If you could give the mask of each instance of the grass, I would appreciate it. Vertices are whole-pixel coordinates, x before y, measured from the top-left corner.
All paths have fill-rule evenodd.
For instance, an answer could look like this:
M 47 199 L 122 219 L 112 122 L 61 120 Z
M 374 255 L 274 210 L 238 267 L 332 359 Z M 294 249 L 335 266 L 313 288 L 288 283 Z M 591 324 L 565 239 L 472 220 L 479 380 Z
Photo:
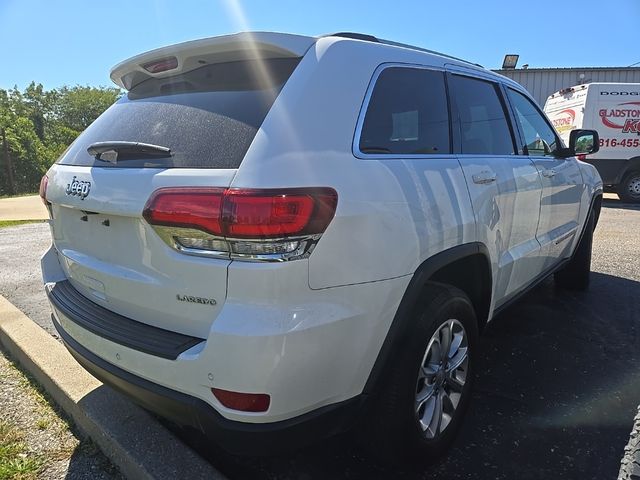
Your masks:
M 7 451 L 12 454 L 14 458 L 5 460 L 2 456 L 3 452 L 2 432 L 0 427 L 0 480 L 34 480 L 38 474 L 52 462 L 71 458 L 76 448 L 76 443 L 63 442 L 54 450 L 48 449 L 43 453 L 27 455 L 24 443 L 20 440 L 25 435 L 14 428 L 10 437 L 14 442 L 6 441 Z M 61 436 L 72 428 L 69 422 L 60 409 L 50 398 L 46 392 L 35 380 L 32 376 L 25 372 L 14 362 L 9 359 L 9 366 L 19 374 L 18 384 L 23 392 L 34 400 L 36 404 L 34 414 L 39 416 L 34 425 L 40 431 L 49 431 L 55 436 Z M 0 425 L 8 430 L 12 428 L 8 423 L 0 421 Z
M 10 364 L 20 375 L 19 385 L 38 403 L 38 409 L 42 417 L 36 423 L 37 428 L 41 430 L 47 429 L 53 423 L 53 419 L 57 420 L 57 426 L 64 431 L 70 430 L 71 426 L 63 410 L 52 400 L 44 389 L 29 373 L 24 371 L 14 362 L 10 360 Z
M 51 423 L 51 421 L 49 419 L 45 418 L 40 418 L 36 423 L 37 428 L 40 430 L 46 430 L 49 426 Z
M 27 450 L 23 440 L 23 433 L 7 422 L 0 421 L 0 480 L 24 480 L 35 479 L 38 471 L 42 465 L 41 460 L 27 454 Z
M 44 220 L 0 220 L 0 228 L 9 227 L 26 224 L 35 223 L 41 223 L 46 221 Z

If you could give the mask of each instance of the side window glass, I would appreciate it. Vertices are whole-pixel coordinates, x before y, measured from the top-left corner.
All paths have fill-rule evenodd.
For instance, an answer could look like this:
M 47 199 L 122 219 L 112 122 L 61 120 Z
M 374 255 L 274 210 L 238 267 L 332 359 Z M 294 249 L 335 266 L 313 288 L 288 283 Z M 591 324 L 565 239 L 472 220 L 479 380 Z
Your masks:
M 508 155 L 514 154 L 513 139 L 504 108 L 497 91 L 497 86 L 492 83 L 477 79 L 458 75 L 452 75 L 451 80 L 452 89 L 460 120 L 461 140 L 461 153 L 466 154 Z
M 391 67 L 382 71 L 376 83 L 366 112 L 358 147 L 362 153 L 391 154 L 450 154 L 448 106 L 444 78 L 444 73 L 425 69 L 398 67 Z
M 551 126 L 545 120 L 539 111 L 530 100 L 520 93 L 509 88 L 507 89 L 509 98 L 515 112 L 518 123 L 525 139 L 525 145 L 526 151 L 523 153 L 533 156 L 550 156 L 558 148 L 557 137 Z

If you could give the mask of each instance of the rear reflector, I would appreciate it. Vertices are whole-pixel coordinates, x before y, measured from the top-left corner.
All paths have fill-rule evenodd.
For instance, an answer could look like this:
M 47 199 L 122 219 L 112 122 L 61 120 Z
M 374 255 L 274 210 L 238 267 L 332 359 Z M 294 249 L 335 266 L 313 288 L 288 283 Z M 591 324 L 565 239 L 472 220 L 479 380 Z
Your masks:
M 332 188 L 311 188 L 267 189 L 261 190 L 245 189 L 195 188 L 185 187 L 183 188 L 162 188 L 153 193 L 144 209 L 143 216 L 152 225 L 197 229 L 214 235 L 237 239 L 258 239 L 313 235 L 323 233 L 335 214 L 337 203 L 337 193 Z
M 248 412 L 263 412 L 267 411 L 270 405 L 270 396 L 267 394 L 257 394 L 236 392 L 214 388 L 211 388 L 212 392 L 222 405 L 230 409 Z

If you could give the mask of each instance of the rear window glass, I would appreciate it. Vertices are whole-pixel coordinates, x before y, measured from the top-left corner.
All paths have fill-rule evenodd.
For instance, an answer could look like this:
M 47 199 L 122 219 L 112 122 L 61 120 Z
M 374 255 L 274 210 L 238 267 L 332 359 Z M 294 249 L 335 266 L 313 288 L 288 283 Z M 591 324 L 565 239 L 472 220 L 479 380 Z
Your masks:
M 391 67 L 384 70 L 380 75 L 373 90 L 364 120 L 359 145 L 361 153 L 380 154 L 450 154 L 448 105 L 443 72 L 424 69 L 401 67 Z
M 138 85 L 106 111 L 81 134 L 58 163 L 72 165 L 109 167 L 196 168 L 238 168 L 258 130 L 280 91 L 299 62 L 299 58 L 278 59 L 239 61 L 204 66 L 185 74 L 164 79 L 149 79 Z M 119 161 L 112 162 L 99 160 L 87 152 L 87 148 L 97 142 L 136 142 L 162 146 L 171 149 L 171 156 L 134 155 L 130 152 Z

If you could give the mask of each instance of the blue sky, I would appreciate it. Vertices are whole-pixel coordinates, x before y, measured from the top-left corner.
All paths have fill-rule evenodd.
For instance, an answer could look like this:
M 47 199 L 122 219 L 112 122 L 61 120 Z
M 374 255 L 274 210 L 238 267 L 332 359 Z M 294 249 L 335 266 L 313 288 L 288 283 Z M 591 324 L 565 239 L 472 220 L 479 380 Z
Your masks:
M 590 66 L 626 66 L 640 61 L 640 51 L 637 47 L 640 30 L 640 0 L 585 0 L 577 1 L 539 0 L 458 0 L 364 1 L 334 0 L 311 1 L 273 0 L 47 0 L 0 0 L 0 88 L 24 87 L 33 80 L 51 88 L 67 85 L 111 85 L 108 74 L 113 65 L 132 55 L 161 46 L 186 40 L 235 32 L 246 29 L 277 31 L 314 35 L 340 31 L 356 31 L 437 50 L 494 68 L 500 67 L 505 52 L 520 54 L 519 66 L 528 63 L 531 67 Z

